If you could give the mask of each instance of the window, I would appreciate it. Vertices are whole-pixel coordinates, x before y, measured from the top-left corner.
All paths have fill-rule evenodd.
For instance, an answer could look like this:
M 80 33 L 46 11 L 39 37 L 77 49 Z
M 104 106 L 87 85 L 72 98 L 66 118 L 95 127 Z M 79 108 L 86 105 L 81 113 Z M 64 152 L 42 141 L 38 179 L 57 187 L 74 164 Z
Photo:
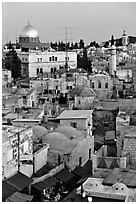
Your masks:
M 13 151 L 13 158 L 15 159 L 17 157 L 18 151 L 17 153 L 17 148 L 14 148 Z
M 58 165 L 60 165 L 61 161 L 60 162 L 61 158 L 60 160 L 60 155 L 58 155 Z
M 52 98 L 52 103 L 55 103 L 55 98 Z
M 94 82 L 92 82 L 92 87 L 94 90 L 95 87 Z
M 91 147 L 89 150 L 89 159 L 91 159 Z
M 79 157 L 79 166 L 83 165 L 82 164 L 82 157 Z
M 54 74 L 56 72 L 56 68 L 54 68 Z
M 38 76 L 39 72 L 39 68 L 36 69 L 36 73 Z
M 26 63 L 27 62 L 27 58 L 25 58 Z
M 56 90 L 58 90 L 58 86 L 56 86 Z
M 70 89 L 72 89 L 72 86 L 70 86 Z
M 49 57 L 49 61 L 51 61 L 51 57 Z
M 26 99 L 27 97 L 28 96 L 23 96 L 23 99 Z
M 77 128 L 77 123 L 74 122 L 70 124 L 73 128 Z
M 37 62 L 39 62 L 39 58 L 37 58 Z
M 43 73 L 43 68 L 41 68 L 40 71 L 40 73 Z
M 57 57 L 55 57 L 55 61 L 57 61 Z
M 99 82 L 98 87 L 100 90 L 101 86 L 101 82 Z
M 53 73 L 53 68 L 51 68 L 51 73 Z
M 108 89 L 108 82 L 106 82 L 105 85 L 105 89 Z
M 49 90 L 49 94 L 52 94 L 52 90 Z
M 54 56 L 52 56 L 52 61 L 54 61 Z
M 67 86 L 66 89 L 69 90 L 69 86 Z
M 22 61 L 24 61 L 24 58 L 22 58 Z
M 69 57 L 65 57 L 65 60 L 69 61 Z

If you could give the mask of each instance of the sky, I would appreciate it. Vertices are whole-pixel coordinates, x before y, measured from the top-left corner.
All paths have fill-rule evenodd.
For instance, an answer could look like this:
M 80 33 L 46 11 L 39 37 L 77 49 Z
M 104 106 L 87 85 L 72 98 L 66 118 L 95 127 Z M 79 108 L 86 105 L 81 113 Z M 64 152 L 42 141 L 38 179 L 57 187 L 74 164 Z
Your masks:
M 2 2 L 2 43 L 9 41 L 15 42 L 15 39 L 21 34 L 22 28 L 28 24 L 28 20 L 31 25 L 35 27 L 39 34 L 40 40 L 42 42 L 48 42 L 65 41 L 66 36 L 65 33 L 65 27 L 68 27 L 67 33 L 68 41 L 73 42 L 78 42 L 82 38 L 86 44 L 88 44 L 93 41 L 97 41 L 99 43 L 110 39 L 113 34 L 114 38 L 118 38 L 122 36 L 123 30 L 125 30 L 128 35 L 136 36 L 136 2 Z

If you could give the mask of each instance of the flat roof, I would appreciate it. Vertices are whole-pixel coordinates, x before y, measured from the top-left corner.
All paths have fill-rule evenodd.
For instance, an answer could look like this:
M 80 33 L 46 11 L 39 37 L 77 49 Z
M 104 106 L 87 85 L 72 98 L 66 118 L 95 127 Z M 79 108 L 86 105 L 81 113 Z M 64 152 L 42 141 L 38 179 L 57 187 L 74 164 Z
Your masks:
M 94 110 L 66 110 L 62 112 L 57 118 L 58 119 L 85 119 L 92 115 L 93 111 Z

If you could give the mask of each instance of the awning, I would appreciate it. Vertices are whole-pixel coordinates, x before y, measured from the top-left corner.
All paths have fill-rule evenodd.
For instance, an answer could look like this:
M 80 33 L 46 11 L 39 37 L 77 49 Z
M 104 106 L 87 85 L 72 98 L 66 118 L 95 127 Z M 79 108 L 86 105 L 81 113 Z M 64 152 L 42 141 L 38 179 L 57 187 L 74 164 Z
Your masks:
M 82 178 L 92 174 L 92 162 L 93 161 L 89 160 L 85 163 L 85 165 L 81 167 L 81 166 L 76 167 L 72 172 L 74 174 Z
M 4 181 L 2 181 L 2 200 L 3 202 L 10 196 L 16 192 L 17 190 L 9 185 Z
M 33 180 L 20 172 L 17 173 L 13 176 L 8 179 L 5 180 L 6 183 L 10 185 L 8 186 L 10 186 L 16 189 L 16 191 L 20 191 L 24 189 L 25 187 L 29 186 L 29 183 L 30 185 L 33 181 Z
M 66 183 L 72 179 L 74 176 L 75 178 L 75 175 L 69 171 L 65 169 L 62 169 L 61 171 L 54 175 L 54 177 L 63 182 Z
M 57 179 L 51 176 L 51 177 L 46 178 L 44 181 L 40 181 L 40 182 L 34 184 L 33 187 L 34 187 L 40 191 L 44 190 L 42 189 L 47 189 L 56 184 L 58 181 Z
M 13 194 L 4 201 L 7 202 L 28 202 L 32 201 L 33 198 L 34 197 L 26 194 L 24 194 L 17 192 L 16 192 Z

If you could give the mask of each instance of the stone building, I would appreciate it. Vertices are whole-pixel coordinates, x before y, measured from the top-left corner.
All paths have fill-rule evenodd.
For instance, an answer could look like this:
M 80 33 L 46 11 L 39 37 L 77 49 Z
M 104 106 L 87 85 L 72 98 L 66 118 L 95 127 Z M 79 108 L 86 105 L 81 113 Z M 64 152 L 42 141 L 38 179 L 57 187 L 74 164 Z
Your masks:
M 85 109 L 89 110 L 87 109 L 91 109 L 92 104 L 95 98 L 96 98 L 96 94 L 91 88 L 82 86 L 77 86 L 69 92 L 70 99 L 71 98 L 75 99 L 74 100 L 74 106 L 77 108 L 85 110 Z
M 106 74 L 97 74 L 89 76 L 90 82 L 90 86 L 96 93 L 100 100 L 101 99 L 108 99 L 106 98 L 110 99 L 113 94 L 113 90 L 114 82 L 112 77 Z
M 119 156 L 123 156 L 129 154 L 130 156 L 131 169 L 132 168 L 136 169 L 136 126 L 124 125 L 118 125 L 117 128 L 118 133 L 117 138 L 116 145 L 117 143 L 117 155 Z
M 94 137 L 92 136 L 87 136 L 87 137 L 77 130 L 71 127 L 65 126 L 60 126 L 52 132 L 49 133 L 43 137 L 42 138 L 42 142 L 45 143 L 49 144 L 48 158 L 48 162 L 52 165 L 58 165 L 62 163 L 64 163 L 66 167 L 70 169 L 71 170 L 75 169 L 77 166 L 81 166 L 85 164 L 90 158 L 91 160 L 93 155 L 94 141 Z
M 116 101 L 104 101 L 102 102 L 94 103 L 94 108 L 95 106 L 93 113 L 93 133 L 95 140 L 95 144 L 115 144 L 116 134 L 116 118 L 119 110 L 118 109 L 118 102 Z M 115 152 L 111 152 L 114 153 L 115 155 Z
M 2 69 L 2 85 L 5 86 L 6 86 L 12 82 L 11 71 L 6 69 Z
M 18 168 L 18 134 L 17 136 L 18 131 L 18 127 L 4 126 L 2 128 L 2 136 L 3 140 L 2 147 L 2 162 L 3 174 L 3 178 L 8 177 L 17 172 Z M 20 146 L 20 156 L 24 155 L 25 153 L 30 154 L 32 153 L 32 130 L 31 128 L 19 127 L 19 131 L 20 141 L 19 140 Z
M 37 98 L 36 91 L 35 89 L 21 88 L 17 88 L 13 93 L 13 94 L 18 96 L 18 97 L 22 98 L 22 107 L 26 107 L 33 108 L 37 106 Z
M 56 119 L 60 121 L 60 125 L 67 126 L 71 126 L 77 129 L 78 130 L 82 131 L 88 136 L 92 136 L 92 131 L 93 123 L 92 116 L 93 110 L 66 110 L 62 112 Z
M 19 44 L 22 50 L 18 50 L 18 56 L 21 60 L 22 64 L 22 74 L 34 78 L 39 76 L 43 77 L 43 74 L 47 73 L 47 75 L 50 74 L 48 73 L 53 74 L 63 66 L 65 66 L 65 63 L 67 59 L 68 63 L 69 68 L 70 67 L 74 67 L 74 69 L 77 65 L 77 53 L 75 52 L 68 52 L 68 58 L 66 59 L 66 52 L 61 52 L 51 49 L 49 43 L 41 43 L 39 37 L 37 30 L 31 25 L 29 24 L 23 28 L 20 34 L 19 39 Z

